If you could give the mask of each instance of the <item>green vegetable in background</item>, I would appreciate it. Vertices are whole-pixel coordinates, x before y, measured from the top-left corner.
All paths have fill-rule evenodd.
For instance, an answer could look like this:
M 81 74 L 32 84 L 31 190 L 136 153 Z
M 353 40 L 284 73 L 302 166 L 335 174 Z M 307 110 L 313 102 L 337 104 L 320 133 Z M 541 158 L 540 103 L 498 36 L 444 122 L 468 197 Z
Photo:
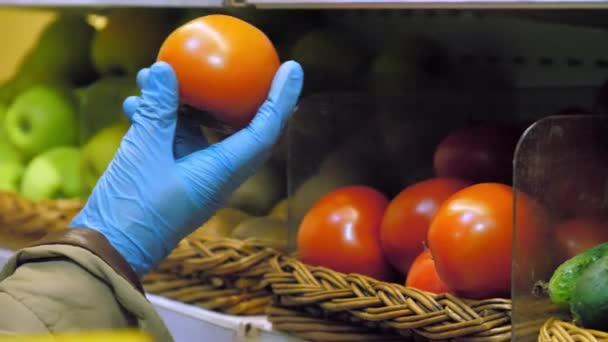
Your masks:
M 572 292 L 570 301 L 572 314 L 575 323 L 586 328 L 595 329 L 604 331 L 608 330 L 608 256 L 604 256 L 587 267 L 579 278 Z
M 585 270 L 593 264 L 594 262 L 608 254 L 608 243 L 604 243 L 591 248 L 584 252 L 566 261 L 557 268 L 550 280 L 548 285 L 548 289 L 551 301 L 555 304 L 561 305 L 565 305 L 569 304 L 574 289 L 579 279 Z

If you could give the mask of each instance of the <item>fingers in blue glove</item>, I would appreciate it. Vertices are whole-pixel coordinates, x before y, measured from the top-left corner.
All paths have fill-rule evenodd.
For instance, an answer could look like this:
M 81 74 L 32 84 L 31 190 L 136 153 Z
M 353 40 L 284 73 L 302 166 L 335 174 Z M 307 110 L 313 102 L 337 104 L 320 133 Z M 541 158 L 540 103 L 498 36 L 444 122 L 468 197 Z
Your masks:
M 157 62 L 148 69 L 141 70 L 138 74 L 138 82 L 141 88 L 142 98 L 142 102 L 155 107 L 148 110 L 141 110 L 141 116 L 147 116 L 145 119 L 149 120 L 157 126 L 164 127 L 175 123 L 179 100 L 178 93 L 178 83 L 176 75 L 170 65 L 165 62 Z
M 290 61 L 282 64 L 275 76 L 267 99 L 261 107 L 249 126 L 239 131 L 219 142 L 203 150 L 191 154 L 183 158 L 179 162 L 181 172 L 195 185 L 187 189 L 196 202 L 209 203 L 209 208 L 220 206 L 228 195 L 257 170 L 269 157 L 273 146 L 277 141 L 285 124 L 293 113 L 303 85 L 303 70 L 298 63 Z M 216 198 L 207 198 L 210 192 L 215 194 Z
M 124 101 L 123 105 L 123 109 L 126 115 L 131 122 L 133 115 L 141 103 L 140 97 L 136 96 L 130 96 Z M 149 73 L 150 68 L 144 68 L 139 71 L 136 77 L 137 84 L 140 90 L 146 87 L 147 80 Z
M 131 116 L 132 127 L 126 135 L 113 161 L 100 179 L 87 204 L 73 221 L 72 226 L 96 229 L 104 234 L 111 243 L 140 275 L 149 271 L 173 249 L 181 239 L 189 234 L 212 215 L 235 189 L 266 160 L 283 127 L 294 110 L 303 82 L 303 71 L 296 62 L 288 62 L 282 65 L 276 74 L 267 100 L 261 107 L 250 125 L 222 141 L 207 148 L 201 139 L 188 139 L 193 136 L 200 137 L 195 130 L 196 124 L 186 118 L 179 120 L 177 116 L 179 98 L 176 77 L 169 65 L 159 62 L 137 77 L 141 87 L 141 96 L 127 99 L 124 104 L 126 114 Z M 189 154 L 176 162 L 175 155 Z M 181 141 L 174 149 L 174 138 Z
M 133 120 L 133 116 L 137 109 L 141 104 L 141 99 L 137 96 L 129 96 L 123 103 L 123 110 L 128 119 L 132 122 Z
M 239 157 L 245 162 L 276 143 L 288 119 L 292 114 L 302 88 L 303 80 L 303 71 L 300 65 L 292 60 L 282 64 L 274 77 L 268 97 L 248 127 L 225 140 L 218 148 L 229 151 L 241 150 L 248 152 Z M 137 76 L 137 82 L 142 91 L 142 97 L 148 91 L 150 95 L 165 94 L 174 94 L 177 88 L 177 81 L 174 73 L 170 66 L 163 62 L 158 62 L 150 68 L 142 69 Z M 175 134 L 175 143 L 173 149 L 175 158 L 178 159 L 205 148 L 208 144 L 199 127 L 195 117 L 179 117 Z M 123 105 L 126 116 L 133 122 L 133 116 L 143 99 L 134 95 L 125 100 Z M 172 106 L 159 117 L 164 117 L 165 121 L 171 122 L 176 119 L 176 109 Z M 158 84 L 160 80 L 166 86 L 169 91 L 161 91 Z M 151 78 L 149 73 L 153 71 L 158 73 Z M 152 84 L 148 84 L 149 79 L 153 79 Z M 171 102 L 158 100 L 162 103 Z M 243 145 L 249 147 L 243 150 Z M 253 146 L 258 148 L 249 148 Z
M 249 126 L 239 131 L 215 145 L 219 154 L 229 157 L 227 163 L 237 168 L 253 159 L 265 151 L 269 152 L 280 136 L 283 128 L 293 113 L 302 89 L 304 75 L 301 65 L 294 61 L 289 61 L 282 64 L 275 76 L 267 99 L 263 104 Z

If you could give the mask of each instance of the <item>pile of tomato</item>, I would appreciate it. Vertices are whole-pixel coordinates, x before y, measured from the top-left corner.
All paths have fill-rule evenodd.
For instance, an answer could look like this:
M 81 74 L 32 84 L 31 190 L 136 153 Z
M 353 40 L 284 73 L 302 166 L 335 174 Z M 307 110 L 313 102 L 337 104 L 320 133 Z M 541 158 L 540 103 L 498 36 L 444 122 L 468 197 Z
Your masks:
M 299 226 L 297 241 L 299 256 L 304 263 L 327 267 L 340 272 L 361 274 L 385 281 L 397 281 L 407 286 L 434 293 L 450 293 L 466 298 L 510 298 L 512 285 L 513 247 L 517 244 L 518 260 L 534 260 L 540 246 L 548 246 L 548 234 L 557 231 L 559 249 L 568 253 L 575 253 L 607 237 L 600 224 L 578 220 L 556 225 L 544 203 L 512 187 L 513 156 L 522 131 L 495 127 L 473 127 L 451 131 L 436 148 L 434 155 L 434 176 L 407 186 L 392 198 L 369 185 L 354 185 L 342 187 L 323 196 L 310 208 Z M 514 221 L 518 227 L 514 235 Z

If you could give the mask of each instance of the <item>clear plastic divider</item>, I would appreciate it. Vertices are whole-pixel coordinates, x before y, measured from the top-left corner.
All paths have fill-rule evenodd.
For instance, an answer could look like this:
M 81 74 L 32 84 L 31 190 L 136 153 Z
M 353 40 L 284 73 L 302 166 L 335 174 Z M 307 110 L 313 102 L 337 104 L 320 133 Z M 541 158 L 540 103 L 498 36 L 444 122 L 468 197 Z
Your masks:
M 608 116 L 578 115 L 547 116 L 531 125 L 521 137 L 514 157 L 514 177 L 515 197 L 514 242 L 512 286 L 514 341 L 537 341 L 539 328 L 550 318 L 572 321 L 568 305 L 554 305 L 547 292 L 547 285 L 557 267 L 565 261 L 595 245 L 608 241 L 608 227 L 604 223 L 608 213 Z

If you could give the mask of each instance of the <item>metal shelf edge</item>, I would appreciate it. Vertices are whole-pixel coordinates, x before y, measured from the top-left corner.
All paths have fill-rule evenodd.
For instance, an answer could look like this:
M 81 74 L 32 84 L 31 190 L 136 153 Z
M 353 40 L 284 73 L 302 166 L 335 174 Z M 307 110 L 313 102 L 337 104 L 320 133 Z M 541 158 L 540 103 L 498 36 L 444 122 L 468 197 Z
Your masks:
M 608 1 L 604 0 L 490 0 L 375 0 L 267 0 L 238 0 L 238 3 L 243 3 L 261 8 L 350 8 L 373 9 L 390 9 L 407 8 L 414 9 L 418 8 L 437 9 L 482 9 L 486 8 L 491 9 L 534 9 L 538 8 L 575 9 L 593 9 L 608 8 Z

